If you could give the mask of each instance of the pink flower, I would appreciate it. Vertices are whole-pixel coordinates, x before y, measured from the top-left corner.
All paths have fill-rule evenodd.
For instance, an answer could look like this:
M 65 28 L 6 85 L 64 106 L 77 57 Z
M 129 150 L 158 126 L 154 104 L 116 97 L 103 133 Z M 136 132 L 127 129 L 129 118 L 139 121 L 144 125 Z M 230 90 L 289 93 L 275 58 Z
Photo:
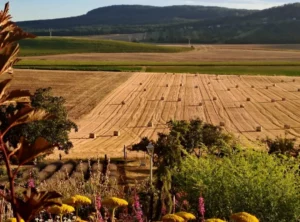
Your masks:
M 198 207 L 198 209 L 202 217 L 203 218 L 204 218 L 205 212 L 205 208 L 204 199 L 201 195 L 199 198 Z
M 139 197 L 135 192 L 134 197 L 134 199 L 133 208 L 135 212 L 136 220 L 139 222 L 143 222 L 143 214 L 140 203 L 139 202 Z
M 27 186 L 33 188 L 35 187 L 34 179 L 32 177 L 32 173 L 30 170 L 30 177 L 28 181 Z

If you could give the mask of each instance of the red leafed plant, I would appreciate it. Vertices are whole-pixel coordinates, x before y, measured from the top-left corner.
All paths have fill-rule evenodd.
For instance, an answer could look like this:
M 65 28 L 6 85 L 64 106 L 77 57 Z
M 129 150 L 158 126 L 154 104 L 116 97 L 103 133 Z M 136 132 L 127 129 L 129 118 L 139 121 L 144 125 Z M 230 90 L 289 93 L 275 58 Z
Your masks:
M 19 50 L 19 45 L 17 41 L 27 38 L 34 38 L 35 36 L 25 32 L 12 21 L 9 12 L 9 4 L 7 3 L 3 11 L 0 11 L 0 76 L 6 76 L 0 83 L 0 108 L 5 111 L 9 106 L 22 107 L 13 112 L 5 112 L 5 123 L 1 123 L 0 140 L 0 152 L 6 167 L 9 184 L 8 192 L 0 192 L 0 194 L 6 201 L 10 202 L 13 210 L 14 216 L 19 222 L 22 218 L 25 221 L 30 221 L 36 213 L 45 208 L 60 203 L 55 200 L 62 196 L 55 192 L 38 192 L 35 188 L 31 187 L 24 191 L 22 199 L 17 197 L 15 193 L 14 181 L 20 167 L 21 166 L 56 146 L 56 144 L 51 144 L 41 137 L 30 143 L 23 138 L 25 137 L 20 137 L 17 147 L 12 146 L 9 141 L 5 140 L 5 135 L 13 128 L 20 125 L 51 118 L 55 118 L 43 110 L 34 109 L 31 105 L 30 92 L 22 90 L 16 90 L 8 91 L 9 86 L 13 78 L 13 73 L 12 66 L 19 60 L 17 57 Z M 11 160 L 13 159 L 18 163 L 16 169 L 12 169 Z

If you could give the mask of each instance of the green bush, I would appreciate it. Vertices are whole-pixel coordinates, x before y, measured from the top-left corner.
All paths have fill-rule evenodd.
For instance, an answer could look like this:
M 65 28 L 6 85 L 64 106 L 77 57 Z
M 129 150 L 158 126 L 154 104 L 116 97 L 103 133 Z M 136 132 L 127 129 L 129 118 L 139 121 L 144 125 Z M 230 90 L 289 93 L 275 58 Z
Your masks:
M 228 219 L 231 213 L 245 211 L 257 216 L 263 222 L 294 222 L 299 221 L 300 215 L 300 196 L 299 159 L 291 158 L 283 158 L 265 153 L 250 151 L 244 151 L 228 157 L 220 158 L 213 156 L 208 156 L 199 159 L 189 155 L 183 162 L 183 166 L 180 172 L 174 172 L 174 182 L 177 191 L 186 191 L 188 194 L 188 200 L 192 205 L 194 211 L 197 211 L 198 198 L 201 192 L 205 200 L 206 218 L 215 217 Z

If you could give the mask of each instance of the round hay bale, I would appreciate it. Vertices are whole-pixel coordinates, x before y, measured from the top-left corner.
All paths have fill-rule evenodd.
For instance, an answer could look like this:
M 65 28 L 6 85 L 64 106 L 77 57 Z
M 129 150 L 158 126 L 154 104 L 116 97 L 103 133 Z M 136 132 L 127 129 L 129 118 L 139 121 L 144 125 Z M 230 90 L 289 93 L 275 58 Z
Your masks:
M 121 104 L 124 105 L 125 105 L 125 101 L 122 101 Z
M 161 100 L 164 100 L 164 97 L 162 95 Z
M 182 99 L 180 98 L 178 98 L 179 103 Z
M 180 86 L 183 86 L 182 82 L 181 84 L 180 82 Z
M 200 101 L 199 106 L 203 106 L 203 103 L 201 102 Z
M 284 129 L 290 129 L 292 127 L 290 125 L 286 124 L 284 124 Z
M 298 92 L 300 92 L 300 88 L 298 88 Z
M 222 122 L 220 122 L 220 127 L 225 127 L 225 122 L 220 121 Z
M 282 84 L 284 81 L 285 80 L 281 80 Z
M 271 102 L 275 102 L 276 100 L 275 99 L 271 99 Z
M 208 82 L 208 86 L 210 83 L 211 82 Z
M 274 88 L 276 85 L 274 82 L 273 84 Z
M 96 134 L 94 133 L 90 133 L 89 135 L 89 139 L 90 138 L 94 139 L 97 138 Z
M 216 95 L 215 97 L 214 95 L 213 100 L 216 101 L 217 99 Z
M 139 84 L 142 85 L 142 83 Z
M 265 89 L 268 89 L 270 87 L 266 86 Z
M 117 137 L 120 136 L 120 131 L 115 131 L 114 130 L 113 135 Z
M 247 101 L 251 101 L 251 98 L 248 97 L 246 100 Z
M 262 132 L 263 129 L 262 126 L 257 126 L 256 128 L 256 132 Z
M 282 101 L 286 101 L 286 98 L 282 98 Z
M 229 88 L 227 88 L 227 91 L 231 91 L 231 89 Z
M 251 87 L 251 88 L 255 88 L 253 84 Z
M 147 91 L 146 87 L 145 89 L 144 87 L 144 91 Z
M 236 85 L 236 88 L 239 88 L 239 85 Z
M 167 85 L 166 83 L 166 87 L 169 87 L 168 83 Z
M 195 77 L 197 77 L 197 74 L 195 74 Z
M 296 82 L 296 79 L 291 80 L 294 82 Z
M 197 84 L 195 87 L 196 88 L 198 88 Z
M 240 104 L 240 108 L 244 108 L 244 104 Z

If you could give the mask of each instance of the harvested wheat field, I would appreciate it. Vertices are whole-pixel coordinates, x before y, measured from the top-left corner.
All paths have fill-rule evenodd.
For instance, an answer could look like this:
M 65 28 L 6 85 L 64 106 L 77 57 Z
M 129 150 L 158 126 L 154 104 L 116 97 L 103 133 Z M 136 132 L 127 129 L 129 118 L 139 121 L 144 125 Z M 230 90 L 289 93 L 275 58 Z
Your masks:
M 223 128 L 239 137 L 242 142 L 255 141 L 259 138 L 274 137 L 279 135 L 300 138 L 300 115 L 299 111 L 300 103 L 300 78 L 284 77 L 244 76 L 227 76 L 184 74 L 135 73 L 125 82 L 104 98 L 89 114 L 78 120 L 79 132 L 69 134 L 75 146 L 66 158 L 81 158 L 102 156 L 107 153 L 110 157 L 119 157 L 123 155 L 123 145 L 129 146 L 139 141 L 142 137 L 147 136 L 155 139 L 158 132 L 167 132 L 166 122 L 171 119 L 186 120 L 197 117 L 207 122 L 217 125 L 221 124 Z M 57 152 L 52 158 L 57 158 Z M 94 136 L 90 139 L 91 132 Z
M 43 88 L 52 87 L 54 96 L 63 96 L 66 100 L 66 105 L 70 119 L 76 119 L 91 111 L 107 94 L 127 80 L 132 74 L 123 72 L 121 73 L 104 72 L 62 71 L 38 70 L 20 70 L 16 69 L 14 72 L 14 79 L 12 87 L 31 91 L 33 93 L 38 88 Z
M 300 57 L 300 53 L 299 51 L 300 45 L 228 45 L 195 45 L 195 50 L 177 53 L 83 53 L 60 55 L 30 56 L 22 57 L 22 60 L 38 60 L 36 59 L 45 60 L 53 60 L 57 61 L 61 60 L 82 61 L 91 61 L 114 62 L 145 62 L 198 62 L 233 61 L 237 62 L 244 61 L 260 61 L 258 62 L 267 61 L 299 61 Z M 181 47 L 185 45 L 177 45 Z

